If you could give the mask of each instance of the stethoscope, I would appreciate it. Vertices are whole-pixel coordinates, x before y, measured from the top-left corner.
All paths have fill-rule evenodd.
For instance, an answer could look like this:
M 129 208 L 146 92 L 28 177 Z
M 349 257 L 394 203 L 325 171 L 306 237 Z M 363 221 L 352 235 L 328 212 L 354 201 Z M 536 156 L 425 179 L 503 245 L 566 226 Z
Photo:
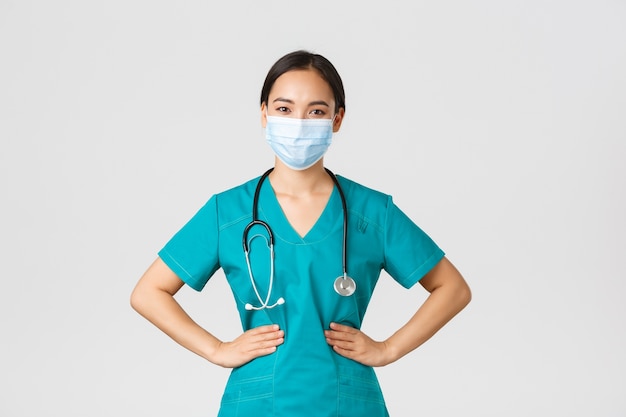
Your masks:
M 269 225 L 264 221 L 258 219 L 258 201 L 261 188 L 263 183 L 266 178 L 274 169 L 270 168 L 260 178 L 255 191 L 253 202 L 253 209 L 252 220 L 245 228 L 243 234 L 243 249 L 252 287 L 261 306 L 253 306 L 250 302 L 245 305 L 245 310 L 261 310 L 266 308 L 270 309 L 285 303 L 285 299 L 281 297 L 273 304 L 269 305 L 274 278 L 274 239 L 272 231 Z M 252 271 L 249 256 L 249 243 L 256 237 L 263 237 L 268 245 L 270 253 L 270 273 L 268 291 L 264 301 L 258 291 Z M 334 280 L 334 289 L 340 296 L 349 296 L 355 293 L 356 287 L 355 281 L 347 275 L 347 231 L 348 227 L 347 214 L 347 207 L 345 197 L 342 189 L 336 177 L 329 169 L 324 168 L 333 181 L 340 195 L 342 204 L 343 216 L 343 234 L 342 257 L 342 264 L 343 274 Z M 251 228 L 256 225 L 260 225 L 267 231 L 268 238 L 261 234 L 253 235 L 251 239 L 248 239 L 248 235 Z

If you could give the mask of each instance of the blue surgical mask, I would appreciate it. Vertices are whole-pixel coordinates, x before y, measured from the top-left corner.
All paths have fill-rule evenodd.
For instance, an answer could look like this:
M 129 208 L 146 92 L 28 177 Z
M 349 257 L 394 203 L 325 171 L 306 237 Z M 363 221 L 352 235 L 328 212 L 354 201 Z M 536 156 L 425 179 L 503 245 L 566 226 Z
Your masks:
M 303 170 L 312 166 L 323 157 L 332 142 L 333 124 L 334 119 L 300 119 L 272 116 L 267 115 L 266 134 L 266 139 L 277 156 L 288 167 L 295 170 Z

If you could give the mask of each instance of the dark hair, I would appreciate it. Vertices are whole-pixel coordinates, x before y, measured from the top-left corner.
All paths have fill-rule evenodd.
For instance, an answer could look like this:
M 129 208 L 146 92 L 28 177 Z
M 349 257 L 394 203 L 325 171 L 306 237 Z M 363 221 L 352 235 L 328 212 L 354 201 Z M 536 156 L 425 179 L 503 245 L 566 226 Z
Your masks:
M 287 54 L 281 58 L 270 68 L 261 91 L 260 104 L 267 103 L 270 91 L 277 79 L 283 74 L 291 70 L 306 69 L 315 69 L 329 85 L 333 91 L 335 102 L 335 114 L 341 108 L 345 108 L 345 94 L 342 81 L 337 71 L 330 61 L 321 55 L 302 50 L 298 50 Z

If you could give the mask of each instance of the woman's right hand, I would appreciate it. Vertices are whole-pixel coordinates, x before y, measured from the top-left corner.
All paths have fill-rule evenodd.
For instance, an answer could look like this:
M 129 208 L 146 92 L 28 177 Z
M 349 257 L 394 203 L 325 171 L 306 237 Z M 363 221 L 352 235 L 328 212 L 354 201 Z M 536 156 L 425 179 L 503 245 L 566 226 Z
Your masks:
M 258 357 L 267 355 L 276 351 L 277 347 L 284 342 L 284 331 L 280 329 L 278 325 L 267 325 L 248 330 L 231 342 L 221 342 L 211 357 L 211 362 L 226 368 L 235 368 L 243 365 Z
M 223 342 L 201 327 L 193 321 L 176 301 L 174 296 L 184 284 L 177 276 L 161 259 L 157 258 L 144 274 L 137 284 L 131 296 L 131 304 L 134 309 L 178 343 L 193 352 L 215 364 L 229 368 L 240 366 L 258 357 L 273 353 L 284 340 L 284 331 L 279 329 L 278 325 L 271 325 L 261 326 L 247 331 L 231 342 Z

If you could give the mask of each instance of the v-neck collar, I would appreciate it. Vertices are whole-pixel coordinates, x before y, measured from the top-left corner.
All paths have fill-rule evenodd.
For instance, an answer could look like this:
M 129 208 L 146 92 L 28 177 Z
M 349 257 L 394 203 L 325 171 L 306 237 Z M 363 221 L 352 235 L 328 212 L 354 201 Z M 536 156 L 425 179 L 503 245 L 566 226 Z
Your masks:
M 270 226 L 275 237 L 293 244 L 311 244 L 322 240 L 335 230 L 338 225 L 341 226 L 343 216 L 341 199 L 340 199 L 336 185 L 333 185 L 333 189 L 329 198 L 321 214 L 309 231 L 302 237 L 298 233 L 289 222 L 280 205 L 269 179 L 266 179 L 261 187 L 259 202 L 259 217 L 266 221 Z

